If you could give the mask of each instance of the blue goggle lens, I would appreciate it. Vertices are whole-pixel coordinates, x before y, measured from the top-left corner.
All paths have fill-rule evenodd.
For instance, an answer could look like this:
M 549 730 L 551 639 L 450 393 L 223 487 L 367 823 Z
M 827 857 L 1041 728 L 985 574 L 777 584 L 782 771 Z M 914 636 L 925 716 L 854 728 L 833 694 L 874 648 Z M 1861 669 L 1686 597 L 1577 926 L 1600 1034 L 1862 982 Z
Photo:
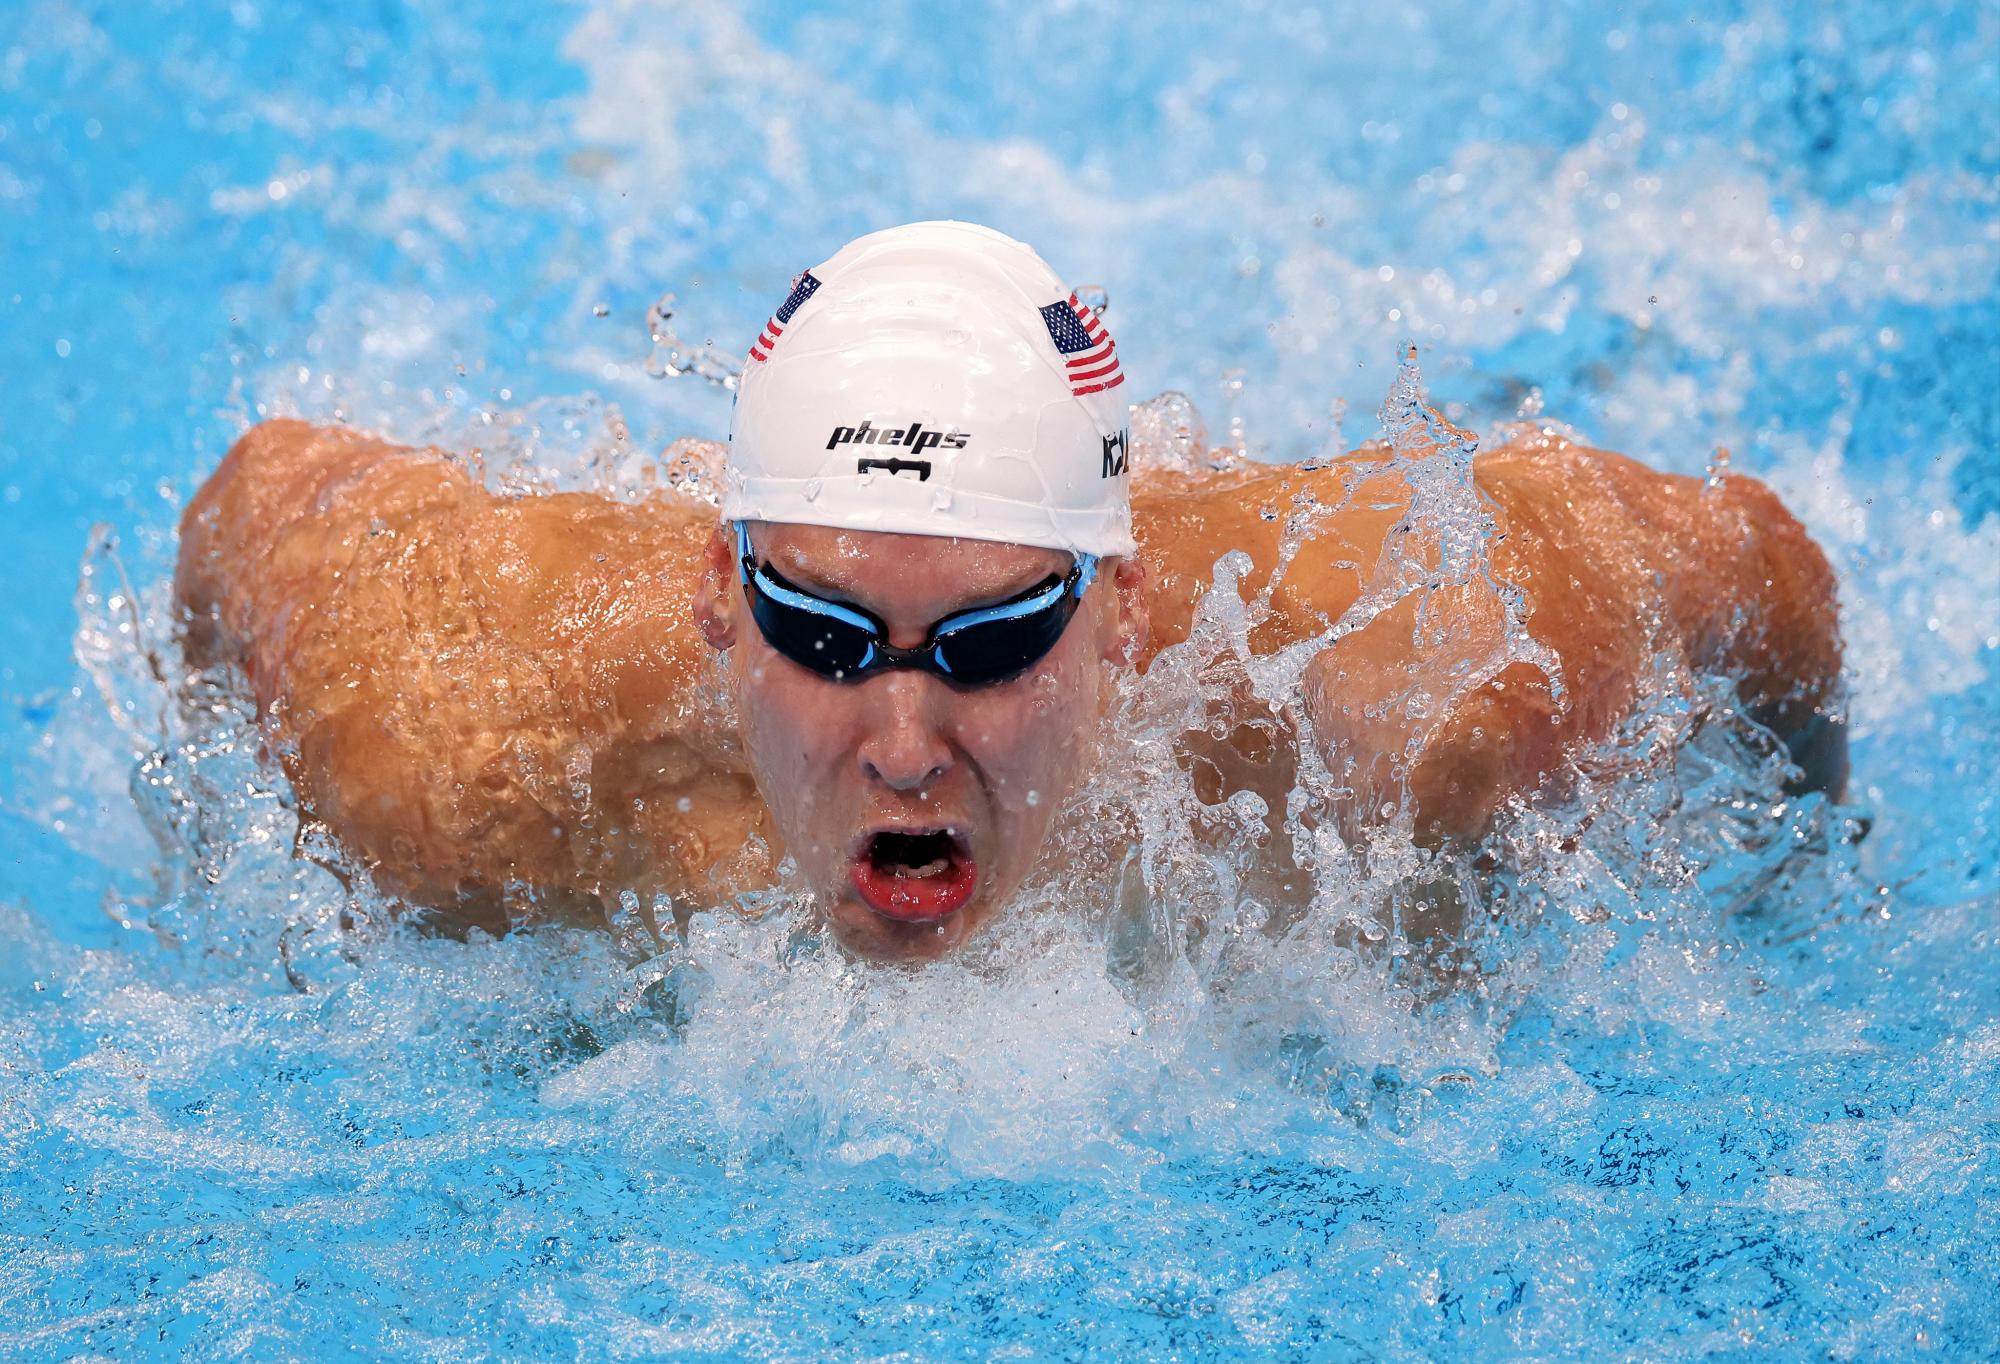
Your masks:
M 888 667 L 915 667 L 967 686 L 991 685 L 1017 677 L 1049 653 L 1060 639 L 1095 572 L 1095 558 L 1083 555 L 1067 577 L 1051 576 L 1009 601 L 960 613 L 937 622 L 923 648 L 899 650 L 886 644 L 886 629 L 878 619 L 850 605 L 819 598 L 789 583 L 768 564 L 757 564 L 750 552 L 747 533 L 739 527 L 741 574 L 752 616 L 767 642 L 784 657 L 834 681 L 858 681 Z

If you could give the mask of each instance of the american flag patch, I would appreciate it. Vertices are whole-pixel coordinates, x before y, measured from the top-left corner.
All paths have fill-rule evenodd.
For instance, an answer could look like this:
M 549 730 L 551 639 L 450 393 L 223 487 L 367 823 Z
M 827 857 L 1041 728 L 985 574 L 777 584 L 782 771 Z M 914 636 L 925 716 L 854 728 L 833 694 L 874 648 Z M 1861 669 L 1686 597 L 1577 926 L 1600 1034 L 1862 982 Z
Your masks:
M 793 288 L 749 351 L 749 359 L 760 362 L 765 361 L 799 307 L 817 291 L 822 283 L 809 272 L 803 272 L 794 282 Z
M 1114 388 L 1123 382 L 1114 342 L 1095 314 L 1084 307 L 1073 292 L 1067 299 L 1039 308 L 1053 342 L 1066 358 L 1066 368 L 1073 395 L 1080 396 Z

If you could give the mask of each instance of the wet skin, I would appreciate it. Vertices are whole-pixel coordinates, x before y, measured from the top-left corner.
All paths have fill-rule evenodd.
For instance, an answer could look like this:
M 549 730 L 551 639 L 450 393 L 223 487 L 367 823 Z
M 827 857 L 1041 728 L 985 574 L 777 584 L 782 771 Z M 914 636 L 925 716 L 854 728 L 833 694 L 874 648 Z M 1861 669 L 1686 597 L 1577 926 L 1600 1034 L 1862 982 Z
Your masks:
M 748 616 L 731 537 L 718 533 L 709 543 L 694 613 L 705 639 L 727 655 L 744 745 L 773 819 L 844 942 L 867 956 L 933 956 L 958 944 L 1010 898 L 1033 867 L 1062 798 L 1084 775 L 1118 669 L 1129 664 L 1147 632 L 1138 565 L 1109 560 L 1054 648 L 1023 675 L 1001 684 L 967 688 L 918 670 L 895 670 L 854 683 L 834 683 L 775 652 Z M 956 539 L 784 525 L 753 528 L 756 556 L 814 595 L 860 605 L 888 625 L 890 644 L 913 649 L 924 641 L 930 624 L 954 612 L 1007 599 L 1070 567 L 1070 555 L 1045 549 Z M 969 902 L 940 919 L 902 920 L 868 903 L 850 870 L 876 834 L 899 830 L 947 830 L 978 878 Z
M 773 653 L 745 612 L 732 545 L 707 505 L 665 496 L 629 504 L 587 494 L 496 497 L 446 457 L 296 422 L 267 422 L 246 434 L 186 510 L 177 580 L 193 663 L 240 666 L 299 801 L 390 894 L 495 928 L 530 913 L 586 912 L 628 889 L 705 905 L 771 882 L 780 855 L 792 855 L 845 945 L 866 956 L 923 959 L 952 949 L 1002 908 L 1035 866 L 1052 820 L 1092 762 L 1100 718 L 1122 676 L 1186 637 L 1217 557 L 1234 548 L 1250 556 L 1245 593 L 1271 592 L 1251 642 L 1259 653 L 1320 637 L 1423 531 L 1405 522 L 1410 490 L 1369 451 L 1321 467 L 1249 466 L 1197 474 L 1138 470 L 1133 493 L 1138 559 L 1108 562 L 1054 651 L 1020 679 L 976 690 L 910 671 L 836 684 Z M 1500 606 L 1489 589 L 1434 592 L 1422 631 L 1412 597 L 1316 652 L 1305 672 L 1305 733 L 1351 781 L 1346 820 L 1406 804 L 1427 841 L 1475 839 L 1509 796 L 1563 781 L 1567 755 L 1609 733 L 1664 650 L 1737 679 L 1740 696 L 1782 735 L 1821 736 L 1799 750 L 1809 783 L 1836 788 L 1845 774 L 1838 730 L 1818 723 L 1835 705 L 1840 660 L 1831 571 L 1804 531 L 1761 483 L 1733 476 L 1716 487 L 1657 473 L 1615 454 L 1535 438 L 1480 455 L 1473 472 L 1495 515 L 1494 576 L 1526 591 L 1533 635 L 1561 656 L 1562 691 L 1526 663 L 1455 684 L 1451 666 L 1497 638 Z M 907 648 L 943 615 L 1003 598 L 1069 565 L 1067 555 L 1028 547 L 796 526 L 756 526 L 756 551 L 797 584 L 872 610 Z M 949 829 L 977 874 L 970 901 L 941 919 L 911 923 L 869 908 L 853 863 L 872 835 L 895 829 Z M 1247 786 L 1282 802 L 1290 755 L 1190 738 L 1204 796 Z M 1271 585 L 1286 515 L 1317 503 L 1307 545 Z M 1422 717 L 1396 699 L 1414 689 L 1452 698 Z

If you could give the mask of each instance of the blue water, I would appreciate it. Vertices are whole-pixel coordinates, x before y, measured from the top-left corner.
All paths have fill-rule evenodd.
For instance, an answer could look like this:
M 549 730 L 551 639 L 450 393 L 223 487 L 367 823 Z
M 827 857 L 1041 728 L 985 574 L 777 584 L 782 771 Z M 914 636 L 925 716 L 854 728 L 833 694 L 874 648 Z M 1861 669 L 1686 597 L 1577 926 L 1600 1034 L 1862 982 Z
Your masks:
M 2000 7 L 1965 4 L 1283 7 L 720 4 L 49 4 L 0 13 L 0 863 L 0 1355 L 680 1357 L 2000 1357 L 2000 808 Z M 1523 415 L 1685 473 L 1729 461 L 1779 488 L 1841 574 L 1856 769 L 1849 805 L 1772 807 L 1770 774 L 1713 737 L 1664 779 L 1613 778 L 1590 839 L 1519 825 L 1518 914 L 1480 940 L 1492 983 L 1431 999 L 1335 930 L 1349 906 L 1326 899 L 1290 938 L 1127 962 L 1091 905 L 1057 901 L 969 960 L 912 976 L 859 970 L 789 935 L 787 913 L 706 915 L 666 958 L 598 932 L 456 942 L 411 934 L 292 854 L 298 824 L 239 716 L 190 715 L 154 673 L 174 659 L 164 596 L 176 509 L 249 419 L 286 411 L 486 452 L 493 479 L 632 487 L 650 449 L 726 428 L 726 393 L 647 374 L 646 306 L 671 289 L 681 335 L 739 353 L 791 276 L 861 230 L 934 215 L 974 218 L 1033 241 L 1074 281 L 1100 284 L 1139 392 L 1186 391 L 1217 438 L 1281 459 L 1367 439 L 1405 339 L 1448 416 L 1484 432 Z

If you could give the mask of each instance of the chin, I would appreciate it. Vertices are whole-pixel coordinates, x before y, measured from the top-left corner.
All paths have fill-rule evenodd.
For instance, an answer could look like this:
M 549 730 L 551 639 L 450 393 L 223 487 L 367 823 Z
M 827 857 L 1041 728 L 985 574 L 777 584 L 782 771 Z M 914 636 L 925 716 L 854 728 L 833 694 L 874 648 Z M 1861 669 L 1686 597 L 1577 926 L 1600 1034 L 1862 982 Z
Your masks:
M 918 922 L 896 919 L 878 913 L 850 892 L 834 898 L 827 916 L 834 935 L 844 950 L 861 959 L 880 962 L 930 962 L 944 957 L 975 936 L 990 915 L 984 894 L 945 917 Z

